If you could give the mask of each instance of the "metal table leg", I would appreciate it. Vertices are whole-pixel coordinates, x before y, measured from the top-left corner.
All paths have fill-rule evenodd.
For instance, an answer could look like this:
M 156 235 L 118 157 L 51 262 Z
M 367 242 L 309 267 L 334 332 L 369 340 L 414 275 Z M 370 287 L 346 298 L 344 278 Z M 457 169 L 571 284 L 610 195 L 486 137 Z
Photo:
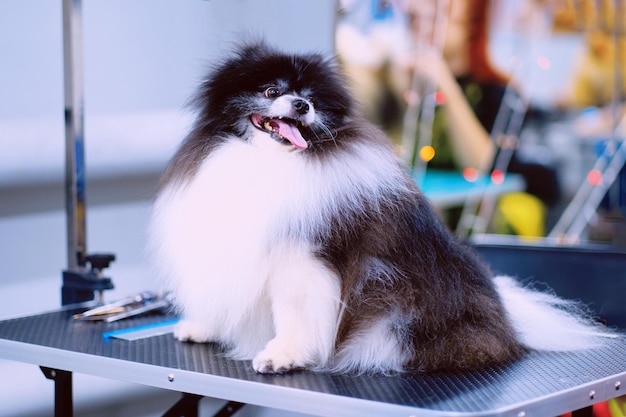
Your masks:
M 53 380 L 55 384 L 55 407 L 54 417 L 73 417 L 73 397 L 72 372 L 54 369 L 41 366 L 40 368 L 47 379 Z

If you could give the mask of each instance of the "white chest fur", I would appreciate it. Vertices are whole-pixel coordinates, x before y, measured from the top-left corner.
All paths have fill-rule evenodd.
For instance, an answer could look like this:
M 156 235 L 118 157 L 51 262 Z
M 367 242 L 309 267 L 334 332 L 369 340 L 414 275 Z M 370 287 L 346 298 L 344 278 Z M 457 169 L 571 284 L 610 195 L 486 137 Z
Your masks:
M 190 324 L 187 328 L 188 335 L 178 336 L 198 341 L 220 341 L 234 347 L 240 357 L 253 357 L 276 334 L 282 319 L 299 314 L 301 323 L 317 316 L 316 323 L 309 326 L 320 343 L 302 343 L 319 347 L 309 356 L 326 357 L 332 346 L 339 305 L 339 279 L 312 255 L 314 248 L 309 238 L 329 228 L 329 219 L 335 213 L 359 202 L 358 195 L 374 195 L 382 190 L 398 186 L 397 166 L 393 157 L 373 148 L 356 147 L 339 160 L 327 158 L 322 162 L 306 158 L 262 134 L 249 142 L 233 139 L 212 153 L 203 163 L 192 180 L 182 186 L 172 185 L 162 193 L 156 201 L 152 226 L 153 251 L 161 274 L 175 291 L 182 313 Z
M 206 333 L 200 339 L 232 342 L 240 338 L 239 333 L 247 333 L 246 338 L 249 347 L 241 350 L 258 351 L 273 335 L 271 308 L 267 299 L 267 280 L 274 263 L 278 261 L 279 246 L 284 246 L 286 242 L 279 242 L 276 235 L 281 224 L 299 216 L 296 207 L 304 186 L 300 184 L 305 170 L 303 158 L 285 151 L 280 144 L 271 143 L 266 147 L 234 139 L 227 143 L 208 157 L 190 182 L 182 186 L 170 186 L 156 200 L 151 231 L 154 255 L 161 275 L 165 277 L 167 286 L 173 288 L 184 317 L 202 318 Z

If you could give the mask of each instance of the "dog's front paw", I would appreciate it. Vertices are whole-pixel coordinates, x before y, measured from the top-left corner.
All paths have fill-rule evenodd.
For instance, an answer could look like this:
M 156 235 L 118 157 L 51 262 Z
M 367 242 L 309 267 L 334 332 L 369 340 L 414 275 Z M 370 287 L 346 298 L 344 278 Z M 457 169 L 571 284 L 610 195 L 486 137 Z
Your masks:
M 252 362 L 253 369 L 257 372 L 267 374 L 286 373 L 293 370 L 305 368 L 306 361 L 298 357 L 297 352 L 292 351 L 290 344 L 283 344 L 275 340 L 271 340 L 263 351 L 256 355 Z
M 181 341 L 185 342 L 189 342 L 204 343 L 210 341 L 208 333 L 205 327 L 201 323 L 193 321 L 186 320 L 182 320 L 178 323 L 177 323 L 174 329 L 174 334 L 175 338 Z

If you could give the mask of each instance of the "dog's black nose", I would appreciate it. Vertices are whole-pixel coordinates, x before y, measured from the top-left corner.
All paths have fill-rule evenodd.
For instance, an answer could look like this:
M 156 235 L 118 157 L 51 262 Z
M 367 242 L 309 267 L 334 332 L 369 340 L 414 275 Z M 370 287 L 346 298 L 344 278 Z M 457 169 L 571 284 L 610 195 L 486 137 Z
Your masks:
M 310 108 L 309 105 L 306 101 L 301 99 L 296 99 L 298 100 L 294 100 L 293 104 L 295 111 L 301 115 L 307 114 Z

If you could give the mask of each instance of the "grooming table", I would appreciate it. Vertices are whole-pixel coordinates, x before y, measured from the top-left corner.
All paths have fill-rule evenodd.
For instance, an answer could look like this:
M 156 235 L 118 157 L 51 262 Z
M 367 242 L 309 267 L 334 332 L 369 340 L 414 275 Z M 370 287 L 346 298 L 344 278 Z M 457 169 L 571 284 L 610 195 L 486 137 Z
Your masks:
M 322 416 L 384 416 L 388 417 L 431 416 L 554 416 L 572 410 L 579 410 L 576 414 L 585 415 L 591 405 L 626 393 L 626 338 L 613 339 L 605 348 L 575 353 L 531 353 L 528 357 L 507 366 L 471 373 L 427 375 L 409 374 L 386 376 L 356 375 L 336 375 L 304 371 L 283 375 L 261 375 L 254 373 L 249 361 L 234 361 L 223 357 L 217 347 L 211 344 L 193 344 L 176 341 L 171 333 L 133 340 L 104 338 L 108 334 L 153 325 L 173 318 L 164 314 L 153 314 L 112 323 L 75 321 L 71 316 L 79 310 L 68 308 L 57 311 L 0 321 L 0 357 L 42 366 L 50 379 L 75 372 L 178 391 L 199 399 L 204 396 Z M 59 402 L 57 379 L 57 408 Z

